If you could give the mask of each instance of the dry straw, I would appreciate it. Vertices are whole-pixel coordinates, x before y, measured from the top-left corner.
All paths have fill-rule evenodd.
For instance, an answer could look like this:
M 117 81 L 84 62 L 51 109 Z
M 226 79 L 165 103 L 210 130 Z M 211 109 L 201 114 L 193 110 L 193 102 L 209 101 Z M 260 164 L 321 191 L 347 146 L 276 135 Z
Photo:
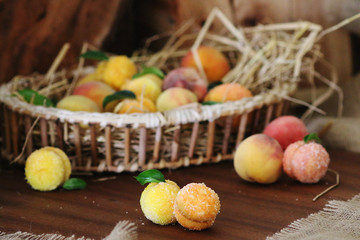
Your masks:
M 198 34 L 188 33 L 193 22 L 189 21 L 171 35 L 161 51 L 152 54 L 147 47 L 137 52 L 131 58 L 138 65 L 156 66 L 167 72 L 179 66 L 179 59 L 190 50 L 194 53 L 197 65 L 205 78 L 196 50 L 201 45 L 209 45 L 221 50 L 230 60 L 233 69 L 222 79 L 227 83 L 240 83 L 251 90 L 254 96 L 237 101 L 209 106 L 194 104 L 166 112 L 138 114 L 123 114 L 74 112 L 29 104 L 12 95 L 16 90 L 29 87 L 51 97 L 59 99 L 71 92 L 78 78 L 87 73 L 94 71 L 93 67 L 85 66 L 81 61 L 75 71 L 55 71 L 64 57 L 68 44 L 63 48 L 46 75 L 34 74 L 27 76 L 17 76 L 0 88 L 0 112 L 4 144 L 3 155 L 12 160 L 21 154 L 20 147 L 26 142 L 25 153 L 17 161 L 21 163 L 31 151 L 42 146 L 51 145 L 63 148 L 71 158 L 74 170 L 85 171 L 111 171 L 115 172 L 143 170 L 153 168 L 174 168 L 219 161 L 233 158 L 233 153 L 236 147 L 246 135 L 261 131 L 270 120 L 285 113 L 290 101 L 309 106 L 309 110 L 305 115 L 306 119 L 315 111 L 324 114 L 318 106 L 323 102 L 335 91 L 342 92 L 336 85 L 337 79 L 335 70 L 322 57 L 318 41 L 323 32 L 321 26 L 308 22 L 299 22 L 265 25 L 248 28 L 236 28 L 219 9 L 215 8 L 210 14 L 201 30 Z M 300 81 L 309 82 L 313 90 L 313 101 L 309 103 L 294 99 L 292 95 L 296 90 Z M 216 19 L 222 23 L 226 32 L 214 33 L 209 31 L 210 27 Z M 320 80 L 329 86 L 328 91 L 318 97 L 315 86 Z M 319 63 L 327 67 L 332 74 L 326 77 L 316 71 L 315 65 Z M 167 35 L 163 34 L 154 37 L 146 43 L 148 47 L 154 41 Z M 85 45 L 82 51 L 92 47 Z

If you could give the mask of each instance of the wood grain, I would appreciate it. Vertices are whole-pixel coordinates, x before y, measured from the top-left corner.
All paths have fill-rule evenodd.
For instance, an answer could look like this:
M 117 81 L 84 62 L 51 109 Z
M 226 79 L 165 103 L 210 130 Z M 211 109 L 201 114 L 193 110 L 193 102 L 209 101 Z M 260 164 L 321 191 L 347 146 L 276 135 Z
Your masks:
M 334 175 L 328 174 L 319 184 L 307 185 L 295 182 L 283 175 L 276 184 L 264 185 L 248 183 L 239 179 L 235 172 L 231 161 L 171 170 L 163 170 L 165 177 L 174 181 L 181 187 L 191 182 L 203 182 L 217 192 L 221 201 L 221 211 L 217 218 L 213 227 L 201 232 L 194 232 L 185 230 L 178 224 L 167 226 L 156 225 L 147 220 L 141 212 L 139 201 L 140 195 L 144 187 L 137 183 L 133 177 L 136 173 L 108 174 L 95 174 L 91 176 L 77 176 L 86 180 L 88 185 L 85 190 L 67 191 L 59 189 L 51 192 L 40 192 L 32 190 L 25 182 L 22 167 L 10 166 L 3 162 L 0 173 L 0 231 L 13 232 L 21 230 L 38 234 L 45 233 L 57 232 L 66 236 L 76 235 L 99 239 L 108 235 L 116 223 L 121 220 L 129 220 L 137 225 L 139 239 L 233 239 L 263 239 L 286 226 L 296 219 L 305 217 L 322 209 L 329 200 L 348 200 L 360 192 L 360 181 L 358 177 L 360 166 L 360 155 L 337 150 L 330 150 L 331 167 L 340 173 L 340 186 L 313 203 L 312 198 L 334 182 Z M 116 175 L 116 179 L 100 182 L 93 180 Z

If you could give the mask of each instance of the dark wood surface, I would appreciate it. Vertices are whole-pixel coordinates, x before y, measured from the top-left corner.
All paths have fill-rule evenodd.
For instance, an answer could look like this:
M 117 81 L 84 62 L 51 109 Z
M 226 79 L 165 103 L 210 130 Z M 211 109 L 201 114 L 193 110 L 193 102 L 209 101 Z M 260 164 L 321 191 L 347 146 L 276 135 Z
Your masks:
M 89 183 L 85 190 L 68 191 L 59 189 L 51 192 L 40 192 L 32 190 L 25 180 L 22 166 L 8 166 L 7 162 L 2 163 L 0 175 L 0 231 L 7 232 L 24 231 L 38 234 L 56 232 L 66 236 L 83 236 L 98 239 L 105 237 L 119 220 L 129 220 L 137 225 L 139 239 L 264 239 L 296 220 L 307 216 L 322 209 L 329 200 L 348 200 L 360 192 L 360 155 L 338 150 L 330 150 L 331 167 L 340 173 L 340 186 L 331 191 L 315 202 L 311 201 L 313 197 L 335 182 L 335 176 L 330 172 L 317 184 L 309 185 L 301 184 L 290 179 L 284 175 L 275 184 L 263 185 L 248 183 L 241 180 L 235 172 L 231 161 L 227 161 L 216 164 L 197 166 L 172 170 L 163 170 L 165 177 L 174 181 L 181 187 L 191 182 L 203 182 L 217 192 L 221 201 L 221 211 L 217 218 L 213 227 L 205 231 L 195 232 L 186 230 L 178 224 L 167 226 L 155 225 L 146 219 L 140 209 L 139 199 L 143 188 L 133 177 L 137 173 L 105 174 L 95 174 L 91 176 L 80 176 Z M 95 180 L 100 178 L 116 176 L 115 179 L 100 182 Z

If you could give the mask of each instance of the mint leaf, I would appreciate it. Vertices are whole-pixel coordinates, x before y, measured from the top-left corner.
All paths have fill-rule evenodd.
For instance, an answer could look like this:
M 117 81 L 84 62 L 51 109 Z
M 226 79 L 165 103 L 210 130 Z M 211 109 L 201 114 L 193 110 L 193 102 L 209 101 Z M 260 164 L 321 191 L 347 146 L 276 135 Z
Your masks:
M 219 81 L 215 81 L 217 82 L 213 82 L 208 85 L 207 90 L 209 91 L 213 88 L 219 85 L 223 84 L 223 82 Z
M 163 71 L 156 67 L 144 67 L 140 73 L 137 73 L 133 75 L 132 79 L 134 79 L 147 74 L 153 74 L 157 76 L 162 79 L 164 79 L 165 75 Z
M 163 174 L 158 170 L 154 169 L 152 169 L 144 171 L 137 176 L 135 177 L 138 182 L 142 185 L 147 184 L 145 183 L 157 182 L 157 183 L 161 182 L 165 182 L 165 178 Z
M 54 107 L 55 105 L 50 99 L 45 96 L 40 94 L 36 91 L 31 89 L 21 89 L 23 90 L 18 90 L 18 93 L 23 97 L 26 102 L 31 103 L 35 105 L 44 106 L 44 105 L 48 107 Z
M 317 134 L 318 133 L 313 133 L 306 135 L 304 138 L 304 142 L 307 143 L 311 141 L 314 141 L 320 143 L 321 141 Z
M 206 102 L 202 102 L 201 104 L 206 106 L 207 105 L 213 105 L 218 104 L 221 102 L 211 101 L 204 101 Z
M 118 91 L 112 94 L 105 97 L 103 101 L 103 109 L 109 103 L 116 100 L 131 99 L 136 99 L 136 95 L 131 91 L 127 90 L 121 90 L 123 91 Z
M 86 59 L 89 59 L 103 61 L 109 60 L 109 57 L 104 53 L 100 51 L 88 51 L 84 53 L 79 56 Z
M 71 178 L 69 179 L 63 184 L 63 188 L 67 190 L 84 189 L 87 185 L 85 181 L 79 178 Z

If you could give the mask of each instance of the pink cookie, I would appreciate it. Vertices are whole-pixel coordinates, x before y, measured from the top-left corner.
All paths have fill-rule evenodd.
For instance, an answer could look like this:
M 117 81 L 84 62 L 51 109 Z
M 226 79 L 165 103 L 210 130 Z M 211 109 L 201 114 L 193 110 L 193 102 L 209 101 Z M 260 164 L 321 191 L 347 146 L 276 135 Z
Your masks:
M 263 133 L 276 139 L 280 144 L 284 151 L 290 144 L 303 139 L 308 133 L 305 124 L 298 118 L 294 116 L 282 116 L 275 119 L 270 123 L 266 127 L 263 132 Z
M 298 141 L 294 143 L 289 145 L 285 151 L 283 161 L 283 169 L 286 174 L 290 177 L 299 181 L 303 183 L 316 183 L 326 174 L 330 160 L 329 154 L 323 146 L 319 144 L 314 142 L 304 143 L 304 141 Z

